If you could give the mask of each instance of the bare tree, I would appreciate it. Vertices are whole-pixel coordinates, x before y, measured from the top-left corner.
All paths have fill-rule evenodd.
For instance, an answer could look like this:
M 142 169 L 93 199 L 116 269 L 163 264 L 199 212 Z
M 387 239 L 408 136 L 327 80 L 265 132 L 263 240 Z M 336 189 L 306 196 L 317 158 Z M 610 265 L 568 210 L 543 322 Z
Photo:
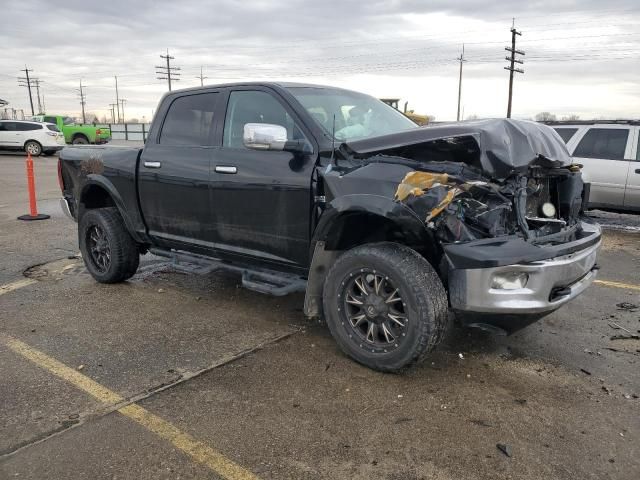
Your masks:
M 575 114 L 569 114 L 571 115 L 564 116 L 563 115 L 562 120 L 567 121 L 576 121 L 580 119 L 579 115 Z
M 553 114 L 549 112 L 541 112 L 535 115 L 535 120 L 540 122 L 541 121 L 552 121 L 556 120 L 556 115 Z

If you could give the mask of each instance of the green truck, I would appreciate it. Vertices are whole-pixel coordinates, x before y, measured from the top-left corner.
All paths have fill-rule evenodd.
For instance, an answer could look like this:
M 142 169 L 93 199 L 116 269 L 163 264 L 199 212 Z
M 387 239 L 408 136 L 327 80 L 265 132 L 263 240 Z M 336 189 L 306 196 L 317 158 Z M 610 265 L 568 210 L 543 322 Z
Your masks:
M 111 140 L 111 130 L 107 127 L 101 126 L 76 124 L 73 118 L 60 115 L 51 115 L 50 114 L 33 116 L 33 120 L 41 122 L 52 123 L 56 124 L 59 129 L 64 135 L 66 143 L 71 144 L 103 144 Z

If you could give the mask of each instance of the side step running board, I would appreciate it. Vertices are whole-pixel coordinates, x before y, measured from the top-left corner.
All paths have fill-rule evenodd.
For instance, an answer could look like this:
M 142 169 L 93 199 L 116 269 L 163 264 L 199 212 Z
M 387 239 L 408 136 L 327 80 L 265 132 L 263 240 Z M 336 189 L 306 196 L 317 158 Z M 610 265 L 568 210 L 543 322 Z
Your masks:
M 261 293 L 277 296 L 282 296 L 296 292 L 305 292 L 307 283 L 305 278 L 298 276 L 267 269 L 250 268 L 243 266 L 227 263 L 220 260 L 189 253 L 151 248 L 150 252 L 156 255 L 170 259 L 172 268 L 178 271 L 195 274 L 204 275 L 220 270 L 235 272 L 241 275 L 243 287 Z

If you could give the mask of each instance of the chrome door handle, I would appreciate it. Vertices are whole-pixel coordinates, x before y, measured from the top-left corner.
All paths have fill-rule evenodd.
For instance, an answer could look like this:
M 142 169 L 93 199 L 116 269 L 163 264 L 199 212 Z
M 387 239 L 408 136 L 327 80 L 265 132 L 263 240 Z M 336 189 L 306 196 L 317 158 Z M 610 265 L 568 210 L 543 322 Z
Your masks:
M 147 168 L 161 168 L 161 162 L 157 161 L 145 161 L 143 165 Z
M 237 172 L 237 167 L 233 166 L 216 166 L 215 168 L 215 172 L 219 173 L 228 174 L 236 174 Z

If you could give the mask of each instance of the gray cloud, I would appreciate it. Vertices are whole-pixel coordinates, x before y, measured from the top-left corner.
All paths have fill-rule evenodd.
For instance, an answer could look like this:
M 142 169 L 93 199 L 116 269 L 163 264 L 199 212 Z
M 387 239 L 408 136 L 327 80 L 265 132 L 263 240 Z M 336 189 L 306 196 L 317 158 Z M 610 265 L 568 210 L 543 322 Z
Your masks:
M 159 55 L 168 47 L 182 70 L 180 86 L 194 86 L 202 65 L 211 82 L 242 78 L 298 78 L 310 81 L 326 80 L 338 85 L 354 75 L 366 75 L 370 82 L 359 89 L 374 92 L 393 88 L 375 84 L 396 76 L 398 81 L 423 80 L 425 90 L 434 78 L 450 76 L 455 84 L 456 61 L 461 43 L 465 42 L 468 61 L 465 91 L 470 107 L 484 108 L 476 114 L 495 114 L 503 108 L 492 110 L 475 99 L 484 93 L 474 88 L 474 82 L 504 81 L 504 46 L 509 40 L 510 17 L 517 16 L 517 25 L 526 34 L 520 39 L 527 52 L 524 77 L 517 79 L 527 89 L 537 83 L 565 85 L 573 82 L 599 90 L 605 81 L 620 97 L 631 96 L 640 86 L 638 75 L 640 48 L 640 4 L 634 0 L 592 1 L 543 0 L 527 2 L 487 0 L 481 1 L 355 1 L 263 0 L 180 1 L 123 1 L 99 2 L 89 7 L 85 1 L 71 0 L 59 2 L 5 0 L 0 42 L 5 46 L 0 74 L 0 98 L 8 99 L 15 108 L 26 108 L 26 90 L 17 86 L 16 78 L 26 63 L 42 81 L 48 109 L 76 114 L 79 106 L 74 90 L 81 78 L 87 86 L 88 110 L 105 112 L 114 97 L 113 75 L 118 73 L 122 96 L 128 99 L 128 110 L 137 116 L 149 115 L 166 86 L 156 78 L 154 66 L 161 62 Z M 397 92 L 418 105 L 428 100 L 434 105 L 434 96 L 414 90 Z M 636 105 L 623 101 L 609 107 L 612 115 L 635 115 Z M 561 108 L 592 112 L 588 99 L 570 101 Z M 530 115 L 536 104 L 523 108 L 522 115 Z M 516 105 L 526 105 L 530 98 L 516 98 Z M 438 25 L 433 18 L 421 16 L 437 13 Z

